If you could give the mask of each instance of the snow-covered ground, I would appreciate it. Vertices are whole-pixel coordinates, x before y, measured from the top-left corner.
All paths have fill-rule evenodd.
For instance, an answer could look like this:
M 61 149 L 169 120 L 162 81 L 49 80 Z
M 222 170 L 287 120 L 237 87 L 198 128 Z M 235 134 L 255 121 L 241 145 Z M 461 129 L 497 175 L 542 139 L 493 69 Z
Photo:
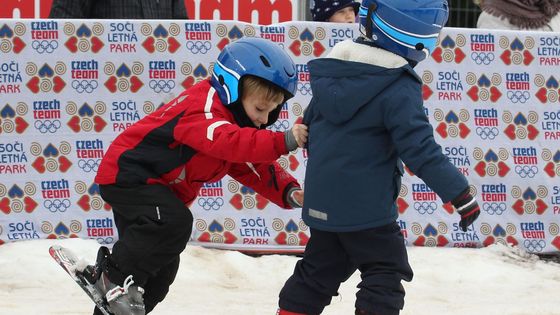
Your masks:
M 407 294 L 405 309 L 400 313 L 404 315 L 463 315 L 560 315 L 560 265 L 552 262 L 544 262 L 536 257 L 499 245 L 481 249 L 409 248 L 410 261 L 415 272 L 415 279 L 410 283 L 405 283 Z M 181 258 L 181 266 L 176 280 L 167 298 L 151 314 L 157 315 L 172 314 L 201 315 L 223 314 L 234 315 L 274 315 L 276 311 L 277 295 L 284 282 L 291 273 L 297 257 L 273 255 L 254 258 L 237 252 L 216 250 L 188 246 Z M 91 314 L 93 304 L 85 294 L 52 259 L 48 253 L 48 247 L 54 243 L 70 248 L 88 261 L 93 261 L 99 245 L 94 240 L 45 240 L 10 243 L 0 246 L 0 314 L 20 315 L 77 314 Z M 334 298 L 332 304 L 324 310 L 324 315 L 340 315 L 353 314 L 354 294 L 360 277 L 356 274 L 341 286 L 339 297 Z

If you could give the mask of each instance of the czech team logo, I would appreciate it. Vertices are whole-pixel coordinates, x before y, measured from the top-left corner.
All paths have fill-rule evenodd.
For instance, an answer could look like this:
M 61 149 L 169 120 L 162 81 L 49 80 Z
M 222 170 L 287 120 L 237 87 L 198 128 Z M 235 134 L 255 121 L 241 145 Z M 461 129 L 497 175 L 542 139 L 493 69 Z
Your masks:
M 488 34 L 471 34 L 470 37 L 471 58 L 475 64 L 480 65 L 488 65 L 492 63 L 495 59 L 495 53 L 496 47 L 494 34 Z
M 16 184 L 12 185 L 9 189 L 6 185 L 0 183 L 0 211 L 7 215 L 13 212 L 16 213 L 26 212 L 27 213 L 32 213 L 37 208 L 38 204 L 35 200 L 34 197 L 37 191 L 36 187 L 32 182 L 27 182 L 22 188 Z
M 507 125 L 503 133 L 511 140 L 524 139 L 535 140 L 539 134 L 539 130 L 534 125 L 538 123 L 538 114 L 534 111 L 530 111 L 526 116 L 521 112 L 514 116 L 510 111 L 504 111 L 502 118 L 505 124 Z
M 494 108 L 487 108 L 489 109 L 481 108 L 474 108 L 474 121 L 476 128 L 476 134 L 483 140 L 494 140 L 499 134 L 498 123 L 499 125 L 498 116 L 498 111 Z
M 270 41 L 278 43 L 283 46 L 284 48 L 286 27 L 282 26 L 260 26 L 260 37 L 266 39 L 270 40 Z
M 458 114 L 452 110 L 446 113 L 441 109 L 436 109 L 434 112 L 434 118 L 438 124 L 435 129 L 438 134 L 444 139 L 448 137 L 455 138 L 459 137 L 459 138 L 463 139 L 467 138 L 470 133 L 470 129 L 466 124 L 470 117 L 469 112 L 465 109 L 461 109 Z
M 543 149 L 542 154 L 541 156 L 546 163 L 544 168 L 544 172 L 550 177 L 552 178 L 556 176 L 560 176 L 560 150 L 558 150 L 553 154 L 551 150 L 547 149 Z M 560 204 L 560 200 L 559 198 L 559 202 Z
M 523 41 L 516 37 L 512 40 L 505 36 L 500 36 L 499 43 L 500 47 L 504 50 L 500 56 L 500 58 L 504 64 L 509 65 L 524 65 L 528 66 L 535 59 L 530 50 L 530 49 L 534 48 L 535 44 L 534 38 L 530 37 L 526 37 Z
M 130 68 L 127 64 L 123 63 L 117 68 L 112 62 L 107 62 L 104 68 L 105 74 L 109 76 L 104 85 L 111 93 L 122 92 L 129 92 L 135 93 L 139 91 L 144 84 L 139 77 L 144 71 L 144 65 L 140 62 L 134 62 Z
M 296 69 L 298 81 L 297 82 L 297 89 L 299 93 L 303 96 L 307 95 L 312 96 L 312 92 L 310 82 L 310 76 L 309 69 L 307 64 L 296 64 Z
M 467 95 L 475 102 L 484 101 L 482 102 L 489 101 L 495 103 L 501 98 L 502 94 L 498 87 L 501 83 L 502 79 L 500 75 L 496 73 L 492 74 L 491 78 L 483 74 L 477 77 L 474 73 L 468 72 L 466 78 L 466 83 L 472 86 L 467 90 Z
M 39 173 L 42 174 L 47 171 L 53 173 L 59 171 L 65 173 L 72 166 L 72 162 L 67 157 L 71 152 L 71 146 L 69 142 L 62 141 L 57 149 L 51 142 L 43 148 L 41 144 L 34 142 L 31 144 L 30 149 L 31 154 L 36 157 L 31 166 Z
M 542 215 L 548 209 L 548 205 L 545 201 L 548 195 L 548 190 L 546 186 L 540 185 L 536 188 L 536 192 L 532 187 L 528 187 L 523 191 L 521 187 L 517 186 L 513 186 L 511 190 L 511 194 L 515 201 L 512 206 L 512 208 L 518 215 L 529 214 L 535 214 Z
M 544 104 L 549 103 L 554 103 L 558 101 L 560 93 L 559 84 L 558 80 L 554 76 L 550 76 L 547 80 L 542 74 L 537 74 L 535 77 L 535 84 L 538 88 L 538 89 L 535 95 L 540 102 Z
M 22 41 L 20 37 L 26 34 L 26 26 L 22 23 L 15 23 L 12 30 L 6 23 L 0 29 L 0 51 L 3 53 L 8 53 L 13 52 L 19 54 L 26 46 L 25 42 Z M 34 23 L 39 23 L 38 21 Z
M 57 132 L 61 127 L 61 105 L 60 100 L 54 99 L 52 100 L 39 100 L 33 101 L 33 118 L 35 119 L 34 126 L 36 130 L 43 134 L 53 134 Z
M 58 239 L 79 238 L 79 234 L 82 230 L 82 224 L 77 220 L 71 220 L 69 224 L 65 223 L 61 221 L 58 223 L 54 224 L 48 221 L 43 221 L 41 225 L 41 232 L 47 235 L 46 239 Z
M 39 68 L 36 64 L 29 62 L 25 67 L 26 72 L 31 78 L 26 85 L 31 92 L 36 94 L 40 92 L 50 92 L 59 93 L 66 87 L 66 83 L 61 76 L 66 73 L 66 64 L 62 62 L 57 62 L 53 68 L 48 64 L 46 63 Z
M 505 184 L 482 184 L 481 187 L 482 192 L 481 194 L 482 210 L 486 212 L 489 215 L 502 215 L 506 211 L 508 207 L 507 202 L 507 188 Z
M 79 140 L 75 141 L 76 147 L 76 155 L 78 159 L 78 167 L 83 171 L 87 173 L 97 173 L 99 165 L 104 154 L 104 146 L 103 141 L 99 139 L 93 140 Z
M 207 183 L 203 184 L 198 194 L 197 203 L 203 210 L 208 211 L 219 211 L 224 204 L 224 194 L 222 180 L 212 183 Z
M 171 60 L 165 61 L 149 61 L 149 86 L 155 93 L 170 93 L 175 87 L 176 69 L 176 65 L 175 61 Z
M 14 109 L 10 104 L 6 104 L 4 107 L 0 109 L 0 134 L 5 133 L 14 133 L 20 134 L 24 133 L 28 126 L 29 126 L 28 122 L 24 118 L 28 111 L 28 106 L 22 102 L 18 102 Z
M 223 224 L 219 223 L 217 220 L 213 220 L 209 225 L 204 219 L 197 219 L 194 225 L 195 229 L 201 233 L 196 240 L 200 242 L 209 243 L 214 243 L 231 244 L 235 243 L 238 239 L 233 233 L 236 227 L 236 222 L 231 218 L 224 218 Z
M 166 52 L 175 53 L 182 45 L 174 38 L 179 35 L 181 30 L 179 25 L 175 23 L 171 23 L 168 28 L 166 28 L 160 24 L 153 29 L 153 26 L 147 23 L 142 23 L 140 27 L 140 31 L 142 35 L 146 36 L 146 38 L 142 44 L 145 50 L 150 53 L 159 53 Z M 125 29 L 128 31 L 134 31 L 129 29 Z M 209 25 L 211 24 L 205 22 Z
M 305 56 L 310 56 L 319 57 L 327 50 L 324 46 L 321 41 L 325 39 L 327 35 L 324 28 L 317 28 L 315 32 L 311 32 L 307 27 L 302 30 L 295 26 L 290 26 L 288 33 L 288 37 L 293 41 L 288 48 L 293 54 L 293 55 L 298 57 L 302 55 Z
M 70 200 L 71 194 L 68 180 L 64 179 L 57 180 L 46 180 L 40 182 L 41 189 L 41 193 L 43 198 L 43 207 L 53 214 L 58 212 L 63 213 L 67 211 L 72 204 Z
M 212 48 L 212 24 L 205 22 L 187 22 L 185 25 L 185 31 L 186 47 L 188 51 L 195 55 L 200 54 L 207 54 Z M 216 33 L 221 37 L 225 37 L 228 32 L 227 27 L 222 24 L 216 25 Z M 238 38 L 242 37 L 241 31 L 236 26 L 228 33 L 231 33 L 233 38 Z M 220 50 L 230 42 L 224 38 L 219 43 Z
M 531 87 L 530 80 L 530 75 L 526 71 L 521 73 L 505 73 L 506 80 L 507 98 L 514 104 L 520 103 L 521 104 L 525 104 L 530 98 L 530 92 Z
M 96 131 L 98 133 L 102 132 L 108 123 L 103 119 L 102 115 L 106 112 L 106 106 L 102 101 L 97 101 L 93 106 L 86 103 L 79 105 L 77 103 L 70 101 L 66 107 L 66 112 L 70 117 L 67 123 L 68 127 L 75 133 Z
M 500 148 L 497 153 L 491 149 L 485 152 L 480 148 L 475 148 L 473 151 L 473 157 L 477 162 L 474 168 L 475 172 L 481 177 L 490 176 L 495 176 L 504 177 L 510 172 L 510 168 L 505 162 L 509 157 L 508 151 L 504 148 Z
M 39 21 L 31 22 L 31 29 L 32 47 L 37 53 L 42 54 L 51 54 L 58 48 L 59 44 L 58 40 L 59 36 L 58 23 L 57 21 L 46 21 L 43 20 Z
M 307 232 L 308 228 L 302 220 L 300 220 L 298 225 L 291 219 L 287 222 L 279 218 L 275 218 L 272 223 L 272 227 L 274 231 L 279 232 L 273 240 L 279 245 L 305 246 L 309 239 L 309 237 L 306 232 Z
M 105 45 L 100 38 L 103 36 L 104 30 L 103 24 L 99 23 L 93 23 L 90 28 L 87 24 L 81 24 L 76 30 L 76 26 L 72 23 L 69 22 L 64 24 L 63 31 L 68 37 L 64 45 L 71 53 L 84 52 L 89 52 L 98 53 Z
M 457 64 L 459 64 L 464 60 L 466 56 L 463 50 L 465 45 L 467 41 L 465 35 L 459 34 L 453 39 L 450 35 L 446 35 L 438 44 L 439 44 L 434 50 L 431 55 L 434 61 L 438 63 L 446 62 L 449 63 L 454 62 Z

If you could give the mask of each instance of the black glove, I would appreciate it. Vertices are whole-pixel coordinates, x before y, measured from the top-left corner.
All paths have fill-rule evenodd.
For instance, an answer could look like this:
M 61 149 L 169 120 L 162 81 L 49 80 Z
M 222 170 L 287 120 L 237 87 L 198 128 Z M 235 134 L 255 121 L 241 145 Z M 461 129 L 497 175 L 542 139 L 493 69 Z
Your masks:
M 477 202 L 474 197 L 470 193 L 469 187 L 459 195 L 459 196 L 451 201 L 452 205 L 454 206 L 461 217 L 459 224 L 463 232 L 467 232 L 467 228 L 477 219 L 480 214 L 480 208 Z

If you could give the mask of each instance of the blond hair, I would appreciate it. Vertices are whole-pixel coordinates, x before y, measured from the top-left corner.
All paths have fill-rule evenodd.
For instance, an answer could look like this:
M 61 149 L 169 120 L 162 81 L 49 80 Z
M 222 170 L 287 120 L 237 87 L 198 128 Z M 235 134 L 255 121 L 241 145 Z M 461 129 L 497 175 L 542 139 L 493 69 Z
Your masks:
M 243 77 L 242 84 L 242 95 L 252 95 L 256 94 L 261 95 L 267 100 L 279 104 L 283 102 L 285 97 L 285 93 L 283 89 L 265 80 L 255 76 L 248 75 Z

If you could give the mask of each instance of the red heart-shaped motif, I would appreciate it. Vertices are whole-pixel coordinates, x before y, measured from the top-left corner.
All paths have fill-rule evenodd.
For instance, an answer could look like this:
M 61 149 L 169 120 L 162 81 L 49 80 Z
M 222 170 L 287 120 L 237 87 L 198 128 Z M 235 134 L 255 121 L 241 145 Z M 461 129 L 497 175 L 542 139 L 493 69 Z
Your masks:
M 460 129 L 459 136 L 464 139 L 468 136 L 470 132 L 470 128 L 468 128 L 468 126 L 463 123 L 460 123 L 459 126 L 459 131 Z
M 6 243 L 4 241 L 0 239 L 0 246 L 4 244 Z
M 550 243 L 560 250 L 560 236 L 556 236 L 552 242 Z
M 116 85 L 117 79 L 118 78 L 114 76 L 110 76 L 106 82 L 105 81 L 105 86 L 110 92 L 115 93 L 117 89 Z
M 205 232 L 203 233 L 199 236 L 198 241 L 203 242 L 210 242 L 211 236 L 209 232 Z
M 93 120 L 94 122 L 94 129 L 96 132 L 100 132 L 104 129 L 107 124 L 101 116 L 94 116 Z
M 486 247 L 487 247 L 495 243 L 495 240 L 493 236 L 488 236 L 483 242 L 483 246 Z
M 511 124 L 509 124 L 504 131 L 504 134 L 509 138 L 512 140 L 516 140 L 515 125 Z
M 431 55 L 434 60 L 438 63 L 441 63 L 443 59 L 442 58 L 442 48 L 437 46 Z
M 13 51 L 17 54 L 21 52 L 24 48 L 27 45 L 18 37 L 14 37 L 13 42 Z
M 308 243 L 309 239 L 308 235 L 307 234 L 303 232 L 299 232 L 298 235 L 300 240 L 299 243 L 300 246 L 304 246 Z
M 447 128 L 447 124 L 444 122 L 440 122 L 442 123 L 439 123 L 436 129 L 436 131 L 441 137 L 442 138 L 446 139 L 448 135 Z
M 57 93 L 58 93 L 64 89 L 65 85 L 66 85 L 64 80 L 59 76 L 55 76 L 53 79 L 53 91 Z
M 188 76 L 182 83 L 183 88 L 187 89 L 193 86 L 195 81 L 193 77 L 192 76 Z
M 529 65 L 534 59 L 533 55 L 527 50 L 526 49 L 523 53 L 524 58 L 523 62 L 525 65 Z
M 315 57 L 319 57 L 324 53 L 326 49 L 325 48 L 321 43 L 320 41 L 315 41 L 313 44 L 313 49 L 314 47 L 313 53 Z
M 527 127 L 528 135 L 527 135 L 530 140 L 533 140 L 538 136 L 539 132 L 533 125 L 528 125 Z
M 173 37 L 169 37 L 168 39 L 168 43 L 169 47 L 168 50 L 172 53 L 174 53 L 180 48 L 181 44 Z
M 511 64 L 511 52 L 508 50 L 504 50 L 500 57 L 504 64 L 509 65 Z
M 103 207 L 106 211 L 110 211 L 112 210 L 112 206 L 108 203 L 104 203 Z
M 486 174 L 486 163 L 484 161 L 480 161 L 475 167 L 474 169 L 477 174 L 481 177 L 484 177 Z
M 88 195 L 82 195 L 82 197 L 77 201 L 78 206 L 85 211 L 89 211 L 91 209 L 90 200 L 90 196 Z
M 33 199 L 28 196 L 27 195 L 24 199 L 24 210 L 28 213 L 32 213 L 37 206 L 38 205 Z
M 23 118 L 18 116 L 18 117 L 15 118 L 16 129 L 16 132 L 20 134 L 24 132 L 25 130 L 29 125 Z
M 399 197 L 397 200 L 398 213 L 403 214 L 409 206 L 409 205 L 404 199 Z
M 91 40 L 92 48 L 92 52 L 96 53 L 100 51 L 103 48 L 104 44 L 98 37 L 92 37 Z
M 295 40 L 289 47 L 289 48 L 295 56 L 300 56 L 301 54 L 301 42 L 299 40 Z
M 452 202 L 448 202 L 448 203 L 443 204 L 443 208 L 447 213 L 452 214 L 453 214 L 455 210 L 453 209 L 455 209 L 451 203 Z
M 455 62 L 458 64 L 462 62 L 465 58 L 466 56 L 464 52 L 459 48 L 455 48 L 454 53 L 455 51 Z
M 522 199 L 518 199 L 512 206 L 512 209 L 519 215 L 523 215 L 524 213 L 524 202 Z
M 467 91 L 467 95 L 474 101 L 478 101 L 479 97 L 479 91 L 478 86 L 473 86 Z
M 47 239 L 57 239 L 57 235 L 55 234 L 51 234 L 47 236 Z
M 228 38 L 224 38 L 221 40 L 220 41 L 217 46 L 220 50 L 220 51 L 223 50 L 224 47 L 230 43 L 228 42 L 230 42 Z
M 555 172 L 555 164 L 553 162 L 549 162 L 545 165 L 544 169 L 545 173 L 546 173 L 551 177 L 555 177 L 556 173 Z
M 240 193 L 239 195 L 238 193 L 234 195 L 233 195 L 231 199 L 230 198 L 230 203 L 235 209 L 239 210 L 243 209 L 242 197 Z
M 136 76 L 132 76 L 130 79 L 131 85 L 131 89 L 130 87 L 131 92 L 135 93 L 143 86 L 143 82 Z
M 537 91 L 536 95 L 537 99 L 538 99 L 542 102 L 540 103 L 547 103 L 548 99 L 547 94 L 548 94 L 548 90 L 546 88 L 542 87 Z
M 407 173 L 411 176 L 415 176 L 415 174 L 405 165 L 404 169 L 406 172 Z
M 39 77 L 35 76 L 31 78 L 26 85 L 30 91 L 34 93 L 38 93 L 39 91 L 39 84 L 40 80 Z
M 32 163 L 32 167 L 36 169 L 40 174 L 44 173 L 46 168 L 45 167 L 44 165 L 45 161 L 44 157 L 40 156 Z
M 432 90 L 429 86 L 424 84 L 422 87 L 422 92 L 423 100 L 427 100 L 433 95 L 433 91 Z
M 298 160 L 294 155 L 290 155 L 289 158 L 289 167 L 291 171 L 296 171 L 298 167 L 300 164 Z
M 59 165 L 59 169 L 61 172 L 65 172 L 69 169 L 72 164 L 65 156 L 60 156 L 58 159 Z
M 506 176 L 510 169 L 503 161 L 499 161 L 501 162 L 498 162 L 498 174 L 501 178 L 502 177 Z
M 502 95 L 502 94 L 499 90 L 499 89 L 494 86 L 490 87 L 490 99 L 492 102 L 496 102 Z
M 263 209 L 268 205 L 269 201 L 269 200 L 259 194 L 257 194 L 255 198 L 256 198 L 257 203 L 256 206 L 257 208 L 262 210 Z
M 77 51 L 77 41 L 78 41 L 77 37 L 73 36 L 69 38 L 68 39 L 65 43 L 65 45 L 70 52 L 76 53 Z
M 412 243 L 416 246 L 424 246 L 425 244 L 425 237 L 422 235 L 421 235 Z
M 537 205 L 536 212 L 537 214 L 541 215 L 545 212 L 548 207 L 546 203 L 542 200 L 541 199 L 537 199 L 536 202 L 536 207 Z
M 77 116 L 72 116 L 70 120 L 69 120 L 67 124 L 70 128 L 72 130 L 77 133 L 80 132 L 81 129 L 80 124 L 80 118 Z
M 223 234 L 225 240 L 224 241 L 225 244 L 234 244 L 237 239 L 237 237 L 230 232 L 229 231 L 225 231 Z
M 506 237 L 506 241 L 507 243 L 513 245 L 511 246 L 516 246 L 518 245 L 518 241 L 511 235 Z
M 5 212 L 3 213 L 8 214 L 11 212 L 10 199 L 5 197 L 1 200 L 0 201 L 0 211 Z
M 449 242 L 443 235 L 438 235 L 437 240 L 437 247 L 442 247 L 446 246 Z
M 275 241 L 276 243 L 280 245 L 286 245 L 286 241 L 287 235 L 285 232 L 281 232 L 276 236 Z
M 147 37 L 145 41 L 142 44 L 142 45 L 149 53 L 153 53 L 155 50 L 154 44 L 155 40 L 153 37 Z

